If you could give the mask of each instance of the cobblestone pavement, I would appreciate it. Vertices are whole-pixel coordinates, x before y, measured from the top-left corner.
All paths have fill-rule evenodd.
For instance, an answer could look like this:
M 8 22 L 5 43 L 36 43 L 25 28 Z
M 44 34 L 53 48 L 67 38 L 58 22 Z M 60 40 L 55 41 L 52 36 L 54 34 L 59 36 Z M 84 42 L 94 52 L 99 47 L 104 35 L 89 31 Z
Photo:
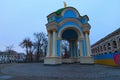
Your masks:
M 43 65 L 42 63 L 24 63 L 20 64 L 15 64 L 1 69 L 1 71 L 3 75 L 0 75 L 0 80 L 120 80 L 120 67 L 115 67 L 100 65 L 88 65 L 72 64 L 64 64 L 60 65 L 52 66 Z

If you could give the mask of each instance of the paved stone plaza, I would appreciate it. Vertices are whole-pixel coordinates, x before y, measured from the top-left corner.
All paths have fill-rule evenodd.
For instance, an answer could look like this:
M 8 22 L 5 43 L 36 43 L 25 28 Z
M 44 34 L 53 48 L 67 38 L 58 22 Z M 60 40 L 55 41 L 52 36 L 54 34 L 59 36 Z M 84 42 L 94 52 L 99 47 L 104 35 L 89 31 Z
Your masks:
M 0 71 L 1 69 L 0 76 L 0 80 L 120 80 L 120 67 L 115 67 L 100 65 L 88 65 L 72 64 L 65 64 L 54 66 L 50 66 L 44 65 L 41 63 L 24 63 L 20 64 L 0 64 L 0 66 L 4 66 L 2 67 L 0 67 L 1 68 Z

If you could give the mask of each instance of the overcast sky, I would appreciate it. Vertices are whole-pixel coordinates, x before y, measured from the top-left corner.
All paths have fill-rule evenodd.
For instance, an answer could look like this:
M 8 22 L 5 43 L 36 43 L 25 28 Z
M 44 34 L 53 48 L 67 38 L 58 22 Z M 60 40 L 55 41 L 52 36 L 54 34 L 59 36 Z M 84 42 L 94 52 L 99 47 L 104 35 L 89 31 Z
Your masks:
M 76 8 L 79 12 L 81 16 L 85 15 L 89 15 L 88 16 L 90 20 L 89 22 L 91 26 L 91 32 L 90 34 L 91 44 L 95 43 L 97 41 L 113 31 L 119 28 L 120 26 L 120 0 L 4 0 L 0 0 L 0 50 L 3 51 L 5 50 L 6 46 L 13 45 L 14 45 L 13 49 L 19 52 L 24 52 L 24 51 L 19 45 L 19 44 L 24 38 L 29 37 L 32 39 L 33 39 L 33 33 L 36 32 L 44 31 L 47 34 L 45 24 L 47 23 L 47 19 L 46 16 L 55 11 L 59 9 L 64 7 L 63 2 L 64 1 L 67 3 L 67 6 L 71 6 Z

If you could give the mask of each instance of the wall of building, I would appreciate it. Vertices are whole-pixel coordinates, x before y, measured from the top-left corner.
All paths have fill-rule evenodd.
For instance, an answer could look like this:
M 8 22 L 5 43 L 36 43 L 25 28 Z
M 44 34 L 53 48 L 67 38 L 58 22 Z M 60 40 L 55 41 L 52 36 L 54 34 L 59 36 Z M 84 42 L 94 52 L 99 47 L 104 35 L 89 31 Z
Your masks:
M 110 34 L 100 40 L 91 46 L 92 52 L 93 57 L 94 55 L 94 62 L 100 64 L 110 65 L 117 66 L 115 65 L 120 65 L 120 28 L 116 30 Z

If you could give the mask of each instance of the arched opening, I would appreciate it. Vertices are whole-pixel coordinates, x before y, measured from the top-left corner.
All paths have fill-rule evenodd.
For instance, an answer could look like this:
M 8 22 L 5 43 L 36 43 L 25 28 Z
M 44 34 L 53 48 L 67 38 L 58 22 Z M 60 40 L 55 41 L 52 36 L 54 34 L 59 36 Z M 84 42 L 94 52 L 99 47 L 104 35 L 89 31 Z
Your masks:
M 78 49 L 78 39 L 79 35 L 78 34 L 74 29 L 69 29 L 69 28 L 65 30 L 64 30 L 61 35 L 62 41 L 62 49 L 63 47 L 62 52 L 62 57 L 64 61 L 62 62 L 65 63 L 65 62 L 68 63 L 67 60 L 70 59 L 68 60 L 72 62 L 69 63 L 74 62 L 76 62 L 75 59 L 79 56 Z M 63 56 L 63 54 L 64 54 L 64 55 Z M 74 60 L 73 60 L 73 59 L 74 59 Z
M 76 31 L 72 29 L 69 29 L 65 30 L 62 34 L 62 39 L 70 41 L 68 40 L 76 40 L 78 37 L 78 35 Z

